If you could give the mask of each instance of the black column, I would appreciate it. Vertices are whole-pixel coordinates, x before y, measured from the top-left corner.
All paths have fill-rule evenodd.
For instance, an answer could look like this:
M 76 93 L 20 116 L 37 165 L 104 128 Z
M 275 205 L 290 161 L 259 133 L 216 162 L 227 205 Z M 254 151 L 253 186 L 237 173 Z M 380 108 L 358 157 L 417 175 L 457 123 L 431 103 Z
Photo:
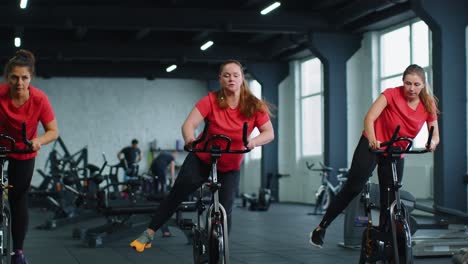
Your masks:
M 289 68 L 287 63 L 282 64 L 278 63 L 247 63 L 247 70 L 262 86 L 262 96 L 269 102 L 276 106 L 278 111 L 280 107 L 278 104 L 279 83 L 289 74 Z M 271 185 L 272 195 L 276 201 L 279 201 L 278 190 L 278 141 L 281 135 L 278 134 L 278 121 L 277 117 L 270 118 L 275 132 L 275 141 L 263 146 L 262 150 L 261 173 L 261 186 L 266 188 L 268 175 L 271 175 Z
M 312 51 L 321 61 L 323 65 L 324 97 L 324 159 L 325 165 L 337 168 L 342 168 L 347 167 L 347 101 L 346 78 L 346 61 L 360 48 L 361 42 L 361 36 L 357 35 L 341 33 L 314 33 L 309 33 L 309 47 Z
M 411 5 L 415 13 L 427 23 L 432 32 L 433 45 L 432 49 L 433 61 L 433 87 L 435 95 L 439 98 L 439 105 L 441 112 L 439 119 L 440 136 L 441 142 L 434 156 L 434 202 L 435 206 L 467 212 L 467 191 L 463 180 L 467 170 L 467 149 L 466 128 L 467 124 L 466 109 L 467 105 L 466 94 L 467 85 L 466 80 L 466 52 L 465 29 L 468 18 L 468 13 L 466 0 L 452 0 L 448 1 L 432 0 L 414 0 Z

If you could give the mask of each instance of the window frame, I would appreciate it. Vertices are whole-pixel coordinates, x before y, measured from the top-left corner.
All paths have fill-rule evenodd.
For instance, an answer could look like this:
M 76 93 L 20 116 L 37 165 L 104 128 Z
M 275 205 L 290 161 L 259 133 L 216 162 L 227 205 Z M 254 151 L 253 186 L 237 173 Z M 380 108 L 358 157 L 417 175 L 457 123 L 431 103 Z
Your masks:
M 309 156 L 323 156 L 324 152 L 324 90 L 324 79 L 323 64 L 318 57 L 308 57 L 298 61 L 298 69 L 299 77 L 298 75 L 299 87 L 298 91 L 299 111 L 299 130 L 300 154 L 302 157 Z M 304 100 L 316 96 L 320 96 L 321 108 L 320 114 L 321 116 L 321 122 L 320 126 L 321 132 L 321 136 L 320 143 L 321 141 L 320 149 L 320 153 L 305 154 L 305 151 L 303 137 L 304 139 L 304 127 L 302 122 L 304 115 Z M 303 63 L 313 59 L 317 59 L 320 63 L 320 91 L 312 93 L 307 95 L 303 95 L 302 71 Z
M 393 31 L 406 26 L 409 26 L 410 50 L 410 64 L 414 64 L 413 45 L 413 29 L 412 25 L 416 23 L 423 21 L 419 19 L 413 19 L 388 28 L 387 28 L 378 32 L 378 59 L 379 57 L 378 64 L 378 70 L 377 72 L 378 76 L 377 80 L 378 84 L 377 91 L 377 96 L 381 94 L 385 88 L 380 85 L 383 81 L 397 77 L 401 77 L 403 70 L 401 72 L 383 77 L 381 73 L 382 73 L 382 60 L 381 37 L 386 34 Z M 432 33 L 430 29 L 428 29 L 428 47 L 429 51 L 428 58 L 429 59 L 428 66 L 422 68 L 426 71 L 426 74 L 427 81 L 430 85 L 432 82 L 432 75 L 433 77 L 432 70 L 433 69 L 432 62 Z

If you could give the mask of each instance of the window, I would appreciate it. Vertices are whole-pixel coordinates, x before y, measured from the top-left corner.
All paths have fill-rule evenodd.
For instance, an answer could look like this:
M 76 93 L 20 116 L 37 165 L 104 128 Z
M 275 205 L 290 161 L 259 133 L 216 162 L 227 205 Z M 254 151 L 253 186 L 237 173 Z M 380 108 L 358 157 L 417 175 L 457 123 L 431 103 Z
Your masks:
M 380 55 L 379 88 L 379 93 L 388 88 L 400 86 L 403 84 L 402 79 L 402 75 L 405 68 L 411 64 L 417 64 L 425 69 L 429 86 L 432 79 L 432 67 L 430 59 L 430 31 L 427 25 L 422 21 L 416 21 L 393 29 L 389 31 L 382 32 L 379 39 L 380 43 Z M 423 148 L 426 142 L 428 136 L 428 132 L 425 124 L 414 141 L 414 147 L 419 148 Z
M 261 99 L 262 92 L 261 91 L 262 88 L 260 83 L 255 80 L 253 80 L 249 82 L 249 87 L 251 91 L 257 98 Z M 246 159 L 261 159 L 262 155 L 262 148 L 261 146 L 253 149 L 253 150 L 246 154 L 247 155 Z M 253 131 L 252 130 L 251 138 L 255 137 L 259 134 L 259 130 L 255 127 Z
M 300 89 L 301 125 L 301 137 L 302 155 L 306 156 L 313 155 L 322 155 L 323 149 L 322 144 L 323 140 L 322 125 L 322 103 L 323 99 L 322 76 L 322 66 L 321 61 L 317 58 L 304 61 L 300 63 Z

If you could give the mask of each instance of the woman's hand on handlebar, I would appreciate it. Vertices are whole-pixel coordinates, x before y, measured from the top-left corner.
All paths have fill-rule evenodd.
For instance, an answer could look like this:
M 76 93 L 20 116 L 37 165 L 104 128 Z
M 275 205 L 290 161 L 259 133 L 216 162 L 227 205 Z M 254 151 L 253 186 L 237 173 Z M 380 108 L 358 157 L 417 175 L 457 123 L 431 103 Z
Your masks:
M 246 148 L 250 150 L 255 148 L 257 146 L 254 140 L 252 139 L 250 139 L 246 147 Z
M 381 142 L 375 139 L 376 140 L 369 140 L 369 148 L 373 150 L 377 150 L 381 148 L 380 147 Z
M 38 138 L 35 138 L 31 140 L 31 150 L 35 151 L 39 151 L 40 150 L 42 145 L 39 141 Z
M 437 143 L 436 141 L 432 140 L 431 140 L 429 144 L 426 144 L 426 149 L 431 152 L 435 151 L 435 148 L 436 150 L 438 144 Z
M 194 145 L 193 147 L 193 142 L 196 140 L 193 138 L 187 138 L 189 139 L 185 139 L 185 144 L 184 149 L 188 149 L 186 148 L 191 149 L 195 147 Z

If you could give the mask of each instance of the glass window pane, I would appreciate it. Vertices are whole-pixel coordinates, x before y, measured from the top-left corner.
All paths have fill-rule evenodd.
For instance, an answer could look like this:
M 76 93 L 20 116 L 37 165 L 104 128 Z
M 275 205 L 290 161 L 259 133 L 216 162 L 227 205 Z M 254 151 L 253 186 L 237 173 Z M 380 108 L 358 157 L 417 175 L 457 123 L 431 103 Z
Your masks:
M 414 138 L 413 143 L 413 148 L 414 148 L 418 149 L 425 148 L 425 145 L 427 142 L 429 134 L 427 127 L 427 123 L 424 123 L 423 127 L 422 128 L 416 137 Z
M 427 67 L 429 64 L 429 39 L 428 26 L 422 21 L 412 24 L 412 45 L 413 59 L 412 63 L 417 64 L 422 67 Z
M 321 95 L 317 95 L 302 99 L 302 155 L 322 155 L 322 104 Z
M 249 87 L 251 92 L 258 98 L 261 99 L 262 96 L 261 85 L 258 81 L 254 80 L 251 80 L 249 83 Z
M 261 159 L 262 155 L 262 147 L 260 146 L 255 148 L 248 153 L 248 158 L 253 160 L 254 159 Z M 251 138 L 253 138 L 259 135 L 260 133 L 258 129 L 256 128 L 254 128 L 253 132 L 252 130 Z
M 402 77 L 400 76 L 395 77 L 386 79 L 385 79 L 381 81 L 380 92 L 382 92 L 386 90 L 387 88 L 391 88 L 401 86 L 403 85 Z
M 381 76 L 383 77 L 393 75 L 403 71 L 410 63 L 410 47 L 409 26 L 406 26 L 395 30 L 381 35 L 380 41 L 381 45 Z
M 253 80 L 249 82 L 249 87 L 251 91 L 257 98 L 261 99 L 262 97 L 262 89 L 261 85 L 258 81 L 254 80 Z M 247 158 L 250 159 L 261 159 L 262 155 L 262 147 L 257 147 L 247 154 Z M 254 128 L 250 137 L 252 138 L 258 136 L 260 133 L 258 129 Z
M 321 73 L 321 62 L 318 58 L 314 58 L 301 63 L 301 95 L 304 96 L 320 92 L 322 84 L 321 85 L 322 80 Z

